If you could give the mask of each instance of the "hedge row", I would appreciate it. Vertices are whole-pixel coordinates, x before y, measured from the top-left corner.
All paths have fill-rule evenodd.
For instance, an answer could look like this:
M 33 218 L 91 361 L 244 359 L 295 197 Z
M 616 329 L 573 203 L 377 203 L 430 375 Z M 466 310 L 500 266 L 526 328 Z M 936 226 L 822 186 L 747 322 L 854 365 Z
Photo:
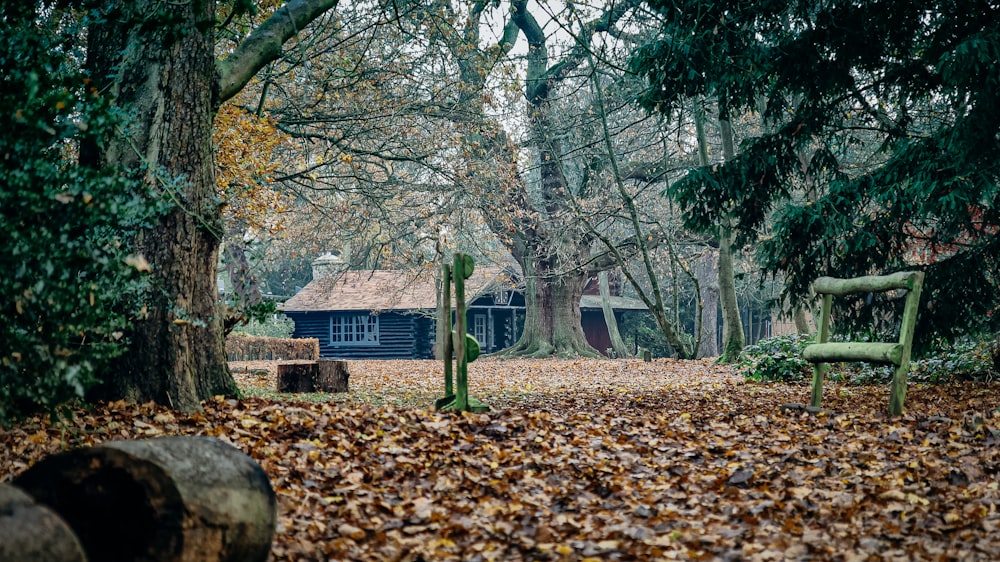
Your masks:
M 319 343 L 317 338 L 304 338 L 298 339 L 263 337 L 250 336 L 237 333 L 233 333 L 226 337 L 226 354 L 229 361 L 293 360 L 316 360 L 319 356 Z

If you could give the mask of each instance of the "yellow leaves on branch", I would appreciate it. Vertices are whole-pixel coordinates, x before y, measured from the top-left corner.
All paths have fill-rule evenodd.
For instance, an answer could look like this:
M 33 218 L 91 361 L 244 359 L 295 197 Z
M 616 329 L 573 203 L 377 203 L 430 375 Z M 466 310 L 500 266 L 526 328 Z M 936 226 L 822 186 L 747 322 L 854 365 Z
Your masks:
M 227 221 L 245 223 L 247 227 L 266 232 L 276 232 L 282 230 L 281 216 L 288 208 L 290 197 L 273 188 L 272 180 L 279 163 L 277 149 L 288 142 L 288 137 L 279 131 L 272 120 L 266 116 L 258 117 L 230 103 L 221 107 L 214 122 L 213 141 L 216 152 L 216 186 L 218 195 L 225 205 L 225 214 Z

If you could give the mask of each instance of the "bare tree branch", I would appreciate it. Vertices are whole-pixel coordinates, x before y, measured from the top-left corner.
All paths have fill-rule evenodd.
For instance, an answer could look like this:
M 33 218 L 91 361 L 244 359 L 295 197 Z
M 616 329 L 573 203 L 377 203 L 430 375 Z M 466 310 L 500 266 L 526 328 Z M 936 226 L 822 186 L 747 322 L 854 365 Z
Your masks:
M 217 103 L 222 103 L 236 95 L 263 66 L 281 57 L 283 44 L 307 25 L 338 4 L 338 0 L 291 0 L 279 9 L 244 40 L 229 57 L 216 61 L 216 70 L 218 77 L 219 91 Z

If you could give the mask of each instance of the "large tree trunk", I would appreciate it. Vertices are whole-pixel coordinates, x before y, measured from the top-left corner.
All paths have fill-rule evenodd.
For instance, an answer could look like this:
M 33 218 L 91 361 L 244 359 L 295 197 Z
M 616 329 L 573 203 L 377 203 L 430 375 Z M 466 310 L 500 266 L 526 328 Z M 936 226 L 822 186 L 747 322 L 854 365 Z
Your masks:
M 535 357 L 548 357 L 554 355 L 565 357 L 580 356 L 601 357 L 600 353 L 587 342 L 581 323 L 580 302 L 585 280 L 583 274 L 571 272 L 555 276 L 538 275 L 536 271 L 537 263 L 520 260 L 525 274 L 525 297 L 526 305 L 524 329 L 518 342 L 503 353 L 508 356 Z
M 710 249 L 696 264 L 696 275 L 698 283 L 701 319 L 696 356 L 700 358 L 719 356 L 719 351 L 717 334 L 718 326 L 719 288 L 719 272 L 718 255 Z M 704 167 L 709 165 L 707 135 L 705 129 L 705 113 L 701 100 L 697 100 L 693 110 L 698 148 L 699 164 Z
M 725 363 L 732 363 L 737 361 L 745 345 L 745 336 L 736 293 L 733 248 L 733 235 L 724 227 L 720 232 L 719 267 L 719 290 L 723 313 L 723 344 L 720 362 Z
M 803 306 L 796 306 L 793 310 L 792 315 L 797 334 L 807 335 L 812 334 L 815 330 L 810 324 L 807 314 L 807 309 Z
M 236 94 L 263 65 L 281 56 L 281 44 L 336 4 L 336 0 L 290 0 L 255 29 L 222 63 L 215 60 L 216 1 L 208 0 L 170 2 L 109 0 L 97 7 L 108 8 L 106 22 L 93 26 L 88 36 L 88 65 L 97 86 L 130 118 L 126 128 L 104 147 L 81 147 L 82 164 L 119 166 L 140 176 L 153 197 L 174 202 L 174 208 L 138 237 L 135 250 L 140 268 L 147 262 L 151 271 L 150 301 L 131 333 L 129 351 L 116 364 L 98 393 L 102 397 L 144 401 L 151 400 L 183 410 L 199 409 L 201 400 L 218 394 L 233 395 L 237 389 L 227 367 L 216 285 L 216 266 L 223 229 L 220 204 L 216 196 L 212 144 L 213 115 L 221 102 Z
M 114 34 L 123 38 L 123 52 L 107 51 L 119 45 L 90 42 L 91 63 L 102 65 L 116 60 L 120 65 L 114 77 L 115 104 L 132 117 L 125 132 L 111 141 L 102 161 L 139 173 L 152 195 L 163 194 L 176 205 L 154 225 L 140 234 L 134 251 L 149 263 L 151 280 L 150 303 L 130 334 L 130 350 L 117 361 L 104 390 L 110 397 L 140 402 L 151 400 L 185 410 L 199 409 L 201 400 L 216 394 L 232 395 L 237 391 L 225 359 L 222 325 L 217 304 L 216 267 L 223 226 L 216 193 L 211 142 L 214 111 L 218 104 L 214 44 L 215 1 L 171 3 L 170 18 L 157 23 L 148 19 L 163 11 L 162 3 L 146 0 L 133 3 L 119 3 L 121 10 L 93 38 Z M 99 76 L 112 76 L 115 70 L 101 67 Z

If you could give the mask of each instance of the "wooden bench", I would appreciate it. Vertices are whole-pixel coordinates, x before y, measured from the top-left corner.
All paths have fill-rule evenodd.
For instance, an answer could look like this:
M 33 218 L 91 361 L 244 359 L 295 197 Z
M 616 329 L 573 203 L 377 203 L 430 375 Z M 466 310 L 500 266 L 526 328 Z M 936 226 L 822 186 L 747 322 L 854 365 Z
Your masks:
M 816 343 L 806 346 L 803 351 L 803 358 L 814 365 L 811 406 L 818 408 L 821 403 L 823 381 L 830 362 L 869 362 L 896 365 L 892 381 L 889 408 L 890 415 L 900 415 L 903 410 L 906 388 L 906 378 L 908 371 L 916 317 L 924 276 L 923 272 L 910 271 L 881 276 L 870 276 L 848 279 L 821 277 L 811 285 L 815 293 L 823 296 L 818 334 Z M 832 296 L 854 293 L 880 292 L 901 289 L 907 291 L 898 342 L 892 343 L 848 342 L 829 342 Z

